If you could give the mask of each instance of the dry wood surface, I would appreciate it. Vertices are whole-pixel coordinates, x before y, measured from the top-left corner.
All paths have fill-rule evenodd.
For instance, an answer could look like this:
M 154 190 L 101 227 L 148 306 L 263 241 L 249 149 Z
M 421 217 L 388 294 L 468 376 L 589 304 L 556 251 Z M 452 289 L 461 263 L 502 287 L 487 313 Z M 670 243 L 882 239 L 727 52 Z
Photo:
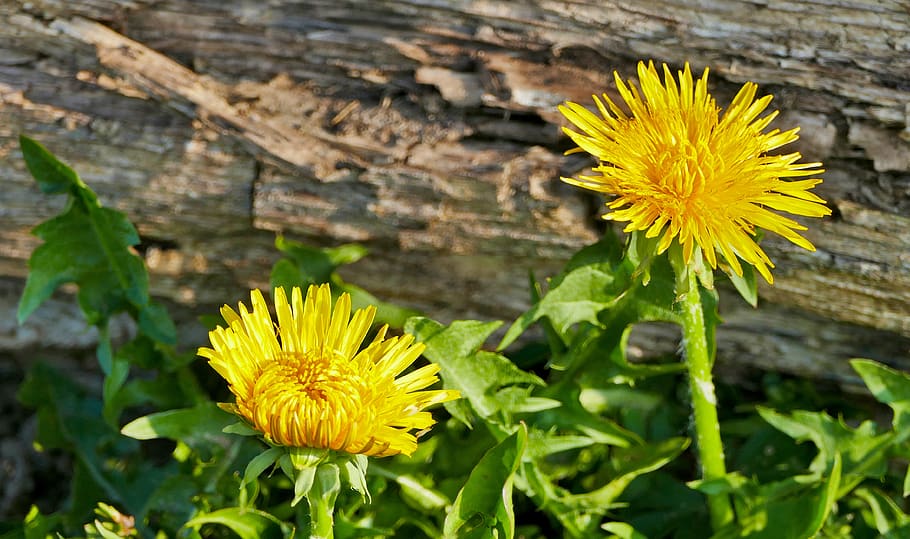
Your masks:
M 527 271 L 542 277 L 554 273 L 577 248 L 596 239 L 604 226 L 597 218 L 603 201 L 559 182 L 559 175 L 574 175 L 593 163 L 583 156 L 562 156 L 568 147 L 555 106 L 568 99 L 589 104 L 591 93 L 612 92 L 612 70 L 631 76 L 639 58 L 712 69 L 712 89 L 723 106 L 744 81 L 756 81 L 781 112 L 775 127 L 803 126 L 797 148 L 810 161 L 823 161 L 827 170 L 818 191 L 835 208 L 834 218 L 812 223 L 806 235 L 819 249 L 812 254 L 771 236 L 764 242 L 776 265 L 775 286 L 761 288 L 761 309 L 753 310 L 729 294 L 722 298 L 726 323 L 720 334 L 720 361 L 798 372 L 843 381 L 852 378 L 845 359 L 859 355 L 910 367 L 910 2 L 870 0 L 562 2 L 542 0 L 279 1 L 201 0 L 0 0 L 0 278 L 0 309 L 12 314 L 30 253 L 37 243 L 29 229 L 61 208 L 62 199 L 42 196 L 24 169 L 16 139 L 21 132 L 37 139 L 75 168 L 106 204 L 126 212 L 139 228 L 155 294 L 170 301 L 177 319 L 243 298 L 248 288 L 267 286 L 276 232 L 321 246 L 357 241 L 372 249 L 369 257 L 343 270 L 344 277 L 383 298 L 416 308 L 442 321 L 468 317 L 509 319 L 528 306 Z M 24 350 L 43 345 L 65 347 L 73 332 L 61 331 L 61 310 L 45 309 L 23 329 L 9 316 L 0 317 L 0 349 Z M 639 331 L 636 342 L 645 354 L 674 338 L 661 326 Z

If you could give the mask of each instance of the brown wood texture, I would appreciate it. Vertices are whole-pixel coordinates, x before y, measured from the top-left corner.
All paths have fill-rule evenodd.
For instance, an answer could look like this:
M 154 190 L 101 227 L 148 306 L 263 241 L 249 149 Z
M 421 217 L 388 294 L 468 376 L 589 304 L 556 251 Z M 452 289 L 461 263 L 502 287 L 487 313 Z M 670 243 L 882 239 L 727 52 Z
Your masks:
M 808 160 L 825 162 L 825 182 L 817 190 L 836 210 L 833 218 L 812 222 L 806 235 L 819 249 L 811 254 L 769 235 L 765 246 L 777 265 L 775 287 L 761 287 L 762 307 L 754 311 L 729 294 L 722 299 L 726 323 L 720 334 L 720 360 L 848 380 L 847 357 L 864 356 L 910 366 L 910 2 L 872 0 L 561 2 L 542 0 L 362 1 L 35 0 L 0 4 L 0 275 L 16 282 L 27 274 L 25 262 L 37 242 L 29 229 L 61 207 L 62 199 L 43 197 L 25 171 L 15 138 L 21 133 L 37 138 L 74 167 L 107 204 L 124 211 L 138 224 L 155 294 L 171 301 L 176 315 L 242 299 L 249 287 L 267 285 L 275 232 L 320 245 L 357 241 L 372 249 L 369 257 L 343 270 L 345 277 L 384 298 L 420 309 L 435 318 L 511 318 L 528 306 L 527 271 L 549 276 L 579 247 L 596 239 L 604 225 L 597 220 L 602 201 L 558 181 L 593 164 L 583 156 L 562 156 L 569 147 L 556 106 L 567 99 L 589 103 L 591 93 L 612 92 L 612 70 L 630 77 L 639 58 L 712 69 L 712 91 L 723 106 L 744 81 L 756 81 L 781 112 L 775 127 L 803 127 L 796 147 Z M 42 344 L 56 315 L 48 311 L 24 329 L 9 325 L 0 346 L 14 350 Z M 644 352 L 669 336 L 662 328 L 643 328 L 638 341 Z M 12 309 L 16 294 L 7 293 L 5 308 Z

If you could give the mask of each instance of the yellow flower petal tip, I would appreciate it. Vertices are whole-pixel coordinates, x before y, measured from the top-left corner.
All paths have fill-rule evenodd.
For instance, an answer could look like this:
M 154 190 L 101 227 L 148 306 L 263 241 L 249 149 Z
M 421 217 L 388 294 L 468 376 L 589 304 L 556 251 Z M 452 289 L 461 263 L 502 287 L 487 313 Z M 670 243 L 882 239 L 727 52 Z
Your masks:
M 607 219 L 626 223 L 625 232 L 646 230 L 646 237 L 659 237 L 658 252 L 663 252 L 676 240 L 681 246 L 688 265 L 694 257 L 702 257 L 715 269 L 719 252 L 732 270 L 742 276 L 741 260 L 753 266 L 771 284 L 773 264 L 754 238 L 756 227 L 778 234 L 799 246 L 814 251 L 812 244 L 797 232 L 806 228 L 778 212 L 810 217 L 823 217 L 832 213 L 821 198 L 809 191 L 823 180 L 815 178 L 790 181 L 786 179 L 822 174 L 821 163 L 799 163 L 799 152 L 772 156 L 769 152 L 796 140 L 798 129 L 765 131 L 778 112 L 760 116 L 770 103 L 771 95 L 755 99 L 757 85 L 746 82 L 722 115 L 707 87 L 708 69 L 695 81 L 688 64 L 675 77 L 664 63 L 662 80 L 653 62 L 637 64 L 638 85 L 623 82 L 615 72 L 617 89 L 627 108 L 621 108 L 606 95 L 594 98 L 599 115 L 571 101 L 558 108 L 575 129 L 564 128 L 567 135 L 582 149 L 601 161 L 594 171 L 600 175 L 563 178 L 567 183 L 616 196 L 608 205 Z
M 236 311 L 227 306 L 221 309 L 229 328 L 219 327 L 209 333 L 211 348 L 203 347 L 198 352 L 227 382 L 236 399 L 233 410 L 274 445 L 314 448 L 379 457 L 413 453 L 417 446 L 417 436 L 436 422 L 425 408 L 460 397 L 456 390 L 425 390 L 438 381 L 438 365 L 425 365 L 399 377 L 422 353 L 425 345 L 415 342 L 411 335 L 385 338 L 387 327 L 381 327 L 370 344 L 362 345 L 374 319 L 375 307 L 358 310 L 351 315 L 351 298 L 343 293 L 333 305 L 329 285 L 309 286 L 305 298 L 296 286 L 289 300 L 283 287 L 275 290 L 276 325 L 260 290 L 251 291 L 251 311 L 241 302 Z

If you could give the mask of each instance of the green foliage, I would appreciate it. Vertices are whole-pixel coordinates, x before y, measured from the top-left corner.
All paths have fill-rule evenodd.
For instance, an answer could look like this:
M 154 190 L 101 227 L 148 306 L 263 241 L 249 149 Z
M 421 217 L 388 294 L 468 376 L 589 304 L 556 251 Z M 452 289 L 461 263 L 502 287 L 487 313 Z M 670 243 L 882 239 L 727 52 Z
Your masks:
M 866 359 L 851 362 L 878 403 L 894 412 L 890 426 L 876 424 L 868 406 L 822 398 L 810 383 L 767 375 L 760 393 L 720 387 L 722 430 L 730 473 L 718 479 L 700 482 L 691 444 L 685 366 L 677 357 L 634 358 L 627 346 L 634 328 L 653 322 L 680 324 L 680 290 L 671 261 L 680 254 L 655 255 L 655 240 L 634 233 L 625 247 L 613 233 L 576 253 L 561 272 L 543 283 L 531 277 L 531 308 L 506 328 L 499 321 L 460 320 L 445 325 L 378 299 L 340 278 L 339 269 L 367 255 L 361 245 L 315 248 L 278 236 L 275 247 L 283 254 L 272 270 L 271 287 L 331 283 L 334 293 L 350 292 L 355 306 L 379 305 L 378 321 L 403 328 L 425 344 L 425 359 L 439 366 L 443 386 L 460 391 L 463 398 L 432 412 L 440 422 L 423 437 L 414 455 L 380 459 L 270 446 L 248 425 L 215 404 L 207 388 L 224 386 L 209 370 L 194 367 L 194 352 L 176 349 L 176 333 L 166 309 L 149 297 L 147 271 L 134 249 L 140 237 L 123 214 L 103 207 L 78 175 L 37 143 L 22 137 L 22 153 L 42 192 L 67 196 L 63 211 L 34 230 L 44 243 L 34 251 L 19 313 L 22 322 L 63 283 L 75 283 L 85 319 L 99 330 L 98 358 L 105 378 L 99 391 L 80 386 L 70 377 L 39 362 L 30 371 L 18 394 L 22 403 L 37 410 L 36 448 L 70 455 L 74 463 L 67 504 L 46 516 L 34 506 L 19 524 L 3 528 L 2 538 L 82 537 L 287 538 L 324 533 L 324 516 L 334 510 L 334 537 L 677 538 L 910 537 L 905 497 L 910 491 L 910 376 Z M 718 297 L 710 270 L 696 267 L 710 358 L 719 322 Z M 732 498 L 737 520 L 711 534 L 705 494 Z M 106 333 L 109 319 L 125 312 L 140 330 L 134 339 L 115 347 Z M 753 306 L 757 301 L 754 272 L 746 265 L 743 277 L 730 276 L 735 288 Z
M 403 327 L 407 319 L 418 314 L 416 311 L 400 307 L 380 300 L 362 288 L 344 281 L 336 271 L 340 266 L 353 263 L 367 254 L 366 248 L 355 244 L 348 244 L 333 248 L 314 248 L 278 235 L 274 246 L 285 255 L 273 266 L 270 278 L 271 288 L 284 287 L 288 290 L 295 286 L 305 289 L 308 285 L 327 283 L 332 285 L 333 294 L 347 293 L 351 296 L 352 308 L 357 309 L 372 305 L 377 307 L 376 321 L 395 327 Z
M 291 537 L 293 533 L 293 529 L 269 513 L 252 509 L 231 507 L 199 515 L 187 522 L 185 526 L 199 530 L 204 524 L 216 524 L 229 528 L 242 539 L 283 539 Z
M 139 243 L 138 233 L 123 213 L 101 206 L 96 196 L 82 181 L 74 171 L 61 162 L 37 142 L 23 136 L 20 140 L 23 158 L 42 191 L 48 194 L 68 194 L 67 203 L 62 213 L 34 228 L 33 233 L 45 242 L 33 252 L 29 262 L 29 274 L 17 314 L 20 324 L 62 284 L 73 282 L 79 285 L 79 303 L 90 324 L 104 326 L 112 315 L 122 311 L 130 311 L 138 320 L 140 329 L 152 338 L 173 345 L 176 339 L 174 326 L 161 306 L 151 301 L 148 294 L 148 277 L 141 259 L 128 248 Z
M 512 484 L 527 443 L 527 428 L 522 424 L 515 432 L 485 453 L 467 479 L 446 519 L 443 532 L 445 538 L 474 538 L 499 537 L 505 539 L 513 539 L 515 529 L 515 518 L 512 502 Z

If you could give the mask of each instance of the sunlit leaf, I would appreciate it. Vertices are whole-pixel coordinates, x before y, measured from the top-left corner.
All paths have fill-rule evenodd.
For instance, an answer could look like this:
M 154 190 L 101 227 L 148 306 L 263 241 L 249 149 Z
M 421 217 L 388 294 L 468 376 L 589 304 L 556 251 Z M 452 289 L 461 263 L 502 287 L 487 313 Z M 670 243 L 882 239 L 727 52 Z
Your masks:
M 36 505 L 32 505 L 24 519 L 22 531 L 25 539 L 45 539 L 51 535 L 51 531 L 60 524 L 60 515 L 43 515 Z
M 873 395 L 878 401 L 891 407 L 894 412 L 893 427 L 900 440 L 906 439 L 910 434 L 910 375 L 870 360 L 858 359 L 853 359 L 850 363 L 860 376 Z
M 736 290 L 745 301 L 753 307 L 757 307 L 758 301 L 757 282 L 755 268 L 750 264 L 742 264 L 743 275 L 741 276 L 732 271 L 727 271 L 726 274 L 730 279 Z
M 121 429 L 121 433 L 134 439 L 145 440 L 160 438 L 166 438 L 183 442 L 192 447 L 203 449 L 210 444 L 222 442 L 225 438 L 223 430 L 237 421 L 237 417 L 221 409 L 213 403 L 208 402 L 189 408 L 155 413 L 135 419 Z
M 192 528 L 199 530 L 204 524 L 216 524 L 229 528 L 242 539 L 284 539 L 291 536 L 292 530 L 285 524 L 269 513 L 250 508 L 230 507 L 197 516 L 186 523 L 185 527 Z
M 638 532 L 629 524 L 621 522 L 610 522 L 602 525 L 601 528 L 605 531 L 609 532 L 612 534 L 608 539 L 647 539 L 646 536 Z
M 499 326 L 500 322 L 456 321 L 446 327 L 430 319 L 416 317 L 409 320 L 404 329 L 426 345 L 425 357 L 440 365 L 441 376 L 448 387 L 458 389 L 477 414 L 484 418 L 490 418 L 500 412 L 508 412 L 521 404 L 514 401 L 515 393 L 500 393 L 503 388 L 515 386 L 543 385 L 543 381 L 536 375 L 523 371 L 502 355 L 478 349 Z M 448 408 L 461 420 L 470 425 L 470 419 L 457 408 Z
M 522 424 L 518 430 L 491 449 L 481 458 L 458 495 L 451 510 L 446 517 L 444 528 L 444 537 L 463 539 L 498 537 L 502 539 L 510 539 L 514 536 L 515 526 L 515 518 L 512 503 L 512 489 L 513 477 L 518 467 L 525 449 L 527 438 L 527 428 Z
M 562 273 L 551 280 L 549 291 L 528 311 L 516 320 L 506 333 L 498 347 L 502 349 L 508 346 L 533 323 L 546 316 L 556 332 L 564 338 L 569 328 L 575 324 L 582 322 L 598 324 L 598 314 L 615 303 L 618 297 L 628 285 L 624 279 L 628 275 L 617 275 L 620 262 L 618 257 L 619 245 L 614 235 L 607 233 L 601 241 L 582 250 L 574 256 Z
M 872 514 L 875 528 L 884 538 L 890 534 L 896 534 L 901 527 L 903 532 L 910 531 L 910 518 L 892 498 L 886 495 L 880 489 L 858 488 L 853 494 L 867 504 Z M 901 535 L 889 535 L 894 538 Z

